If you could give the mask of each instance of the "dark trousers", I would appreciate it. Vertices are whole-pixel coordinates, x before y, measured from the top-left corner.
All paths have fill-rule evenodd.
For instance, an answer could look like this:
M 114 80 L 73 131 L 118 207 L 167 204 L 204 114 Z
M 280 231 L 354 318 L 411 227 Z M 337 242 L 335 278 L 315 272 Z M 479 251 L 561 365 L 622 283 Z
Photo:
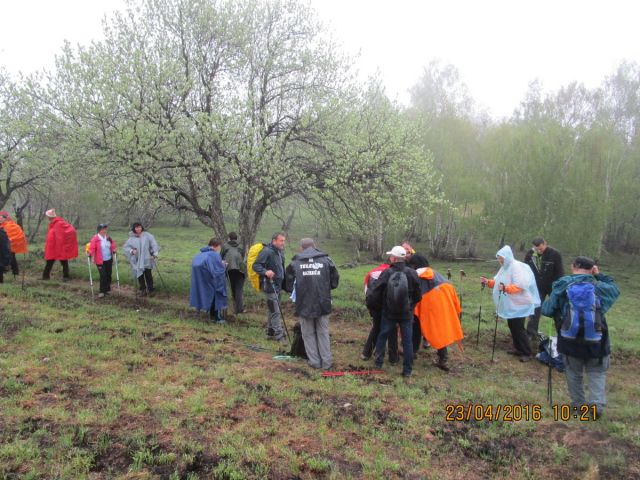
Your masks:
M 16 275 L 16 277 L 19 273 L 19 268 L 17 260 L 16 255 L 17 254 L 13 253 L 11 255 L 11 268 L 13 275 Z
M 243 287 L 245 279 L 245 275 L 241 271 L 233 269 L 228 271 L 228 275 L 231 289 L 231 293 L 234 301 L 235 314 L 242 312 L 244 310 L 243 297 Z
M 108 293 L 111 289 L 112 275 L 113 259 L 103 261 L 103 264 L 97 266 L 100 276 L 100 293 Z
M 6 267 L 1 265 L 0 266 L 0 283 L 3 283 L 4 281 L 4 272 Z
M 413 351 L 414 355 L 416 355 L 420 347 L 422 336 L 419 319 L 415 315 L 413 316 L 412 335 L 412 341 Z
M 412 371 L 413 360 L 412 341 L 412 318 L 407 318 L 403 320 L 392 320 L 385 318 L 383 313 L 381 321 L 381 330 L 376 345 L 376 350 L 375 365 L 381 367 L 383 363 L 385 351 L 385 345 L 390 335 L 396 335 L 396 325 L 400 326 L 403 350 L 403 375 L 410 375 Z
M 50 279 L 50 274 L 54 264 L 56 260 L 47 260 L 45 268 L 43 272 L 43 279 L 46 280 Z M 68 279 L 70 278 L 68 260 L 59 260 L 62 266 L 63 272 L 63 278 Z
M 525 326 L 525 317 L 520 317 L 518 318 L 512 318 L 507 320 L 516 352 L 517 350 L 522 355 L 528 356 L 532 355 L 529 338 Z
M 446 363 L 448 360 L 448 351 L 447 347 L 443 347 L 443 348 L 437 350 L 437 354 L 439 362 L 442 363 Z
M 143 274 L 138 279 L 139 287 L 141 291 L 153 292 L 154 288 L 153 283 L 152 269 L 145 269 Z
M 214 295 L 212 303 L 210 307 L 209 314 L 210 319 L 214 321 L 219 321 L 223 320 L 220 310 L 216 309 L 215 299 L 215 295 Z
M 363 348 L 362 355 L 365 357 L 370 358 L 375 348 L 378 337 L 380 333 L 381 319 L 381 313 L 371 314 L 372 324 L 368 337 Z M 398 362 L 398 344 L 397 333 L 393 332 L 388 336 L 389 360 L 392 364 Z

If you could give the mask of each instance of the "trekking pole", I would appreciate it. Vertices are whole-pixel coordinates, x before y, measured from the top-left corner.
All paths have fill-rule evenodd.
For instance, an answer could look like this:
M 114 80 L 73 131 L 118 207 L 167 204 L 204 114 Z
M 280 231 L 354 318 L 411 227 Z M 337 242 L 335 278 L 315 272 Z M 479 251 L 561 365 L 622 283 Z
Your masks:
M 459 317 L 460 320 L 462 320 L 463 313 L 462 308 L 463 310 L 463 280 L 466 275 L 465 271 L 461 269 L 459 272 L 460 278 L 460 303 L 461 311 Z
M 288 330 L 284 316 L 282 310 L 280 301 L 279 294 L 276 294 L 276 300 L 278 308 L 282 321 L 283 326 L 290 346 L 292 345 L 291 339 Z M 273 285 L 273 280 L 269 278 L 269 282 Z M 274 289 L 274 294 L 275 292 L 275 287 Z
M 26 251 L 23 255 L 23 259 L 22 276 L 21 288 L 24 292 L 25 288 L 25 278 L 26 260 L 27 256 L 26 255 Z
M 491 362 L 494 362 L 495 348 L 496 344 L 497 330 L 499 314 L 499 310 L 504 292 L 503 290 L 500 290 L 499 295 L 499 299 L 498 304 L 496 309 L 495 320 L 495 326 L 493 340 L 492 355 Z M 504 284 L 499 284 L 504 288 Z
M 449 267 L 447 270 L 447 278 L 450 282 L 452 276 L 451 273 L 451 271 Z
M 88 268 L 89 270 L 90 284 L 92 299 L 92 301 L 95 301 L 94 294 L 93 281 L 92 277 L 91 264 L 91 257 L 89 254 L 87 257 Z
M 118 262 L 117 254 L 118 253 L 114 252 L 114 258 L 116 274 L 117 286 L 117 287 L 120 292 L 120 279 L 119 275 Z
M 552 343 L 552 339 L 551 339 L 553 328 L 553 323 L 550 323 L 548 330 L 548 342 L 547 340 L 549 358 L 548 367 L 547 392 L 547 398 L 549 402 L 550 407 L 553 407 L 553 396 L 552 373 L 553 368 L 552 365 L 553 356 Z M 550 322 L 554 322 L 553 317 Z
M 222 312 L 223 317 L 225 320 L 227 319 L 229 299 L 231 291 L 231 281 L 228 272 L 225 265 L 225 274 L 226 280 L 225 287 L 227 287 L 227 308 L 223 309 Z
M 481 322 L 482 306 L 485 286 L 486 286 L 483 282 L 481 285 L 481 296 L 478 315 L 477 331 L 476 344 L 477 348 L 479 346 L 479 342 L 480 326 Z
M 161 281 L 164 290 L 165 289 L 166 291 L 166 285 L 165 283 L 158 267 L 158 265 L 157 258 L 155 262 L 154 262 L 156 270 Z

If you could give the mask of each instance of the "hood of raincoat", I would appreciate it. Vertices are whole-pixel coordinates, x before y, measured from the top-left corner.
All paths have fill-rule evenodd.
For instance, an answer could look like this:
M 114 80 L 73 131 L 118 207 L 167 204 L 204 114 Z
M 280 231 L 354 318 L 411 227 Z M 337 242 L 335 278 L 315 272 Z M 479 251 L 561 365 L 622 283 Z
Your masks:
M 534 314 L 534 309 L 540 306 L 540 299 L 535 280 L 535 276 L 528 265 L 515 259 L 512 250 L 509 246 L 505 246 L 497 252 L 496 257 L 501 256 L 505 261 L 494 278 L 495 282 L 493 289 L 493 300 L 497 307 L 497 311 L 499 316 L 506 319 L 524 317 Z M 505 285 L 514 285 L 523 290 L 513 294 L 507 294 L 499 292 L 499 287 L 501 283 Z

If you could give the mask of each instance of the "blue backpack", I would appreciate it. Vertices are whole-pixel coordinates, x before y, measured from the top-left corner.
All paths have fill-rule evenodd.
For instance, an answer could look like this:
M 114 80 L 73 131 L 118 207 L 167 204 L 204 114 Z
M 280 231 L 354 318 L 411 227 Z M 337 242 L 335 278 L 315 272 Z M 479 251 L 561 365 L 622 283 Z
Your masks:
M 581 343 L 599 343 L 602 338 L 603 325 L 600 301 L 595 292 L 595 285 L 590 282 L 578 282 L 570 285 L 567 289 L 567 293 L 568 301 L 564 310 L 560 334 L 564 339 L 577 341 Z

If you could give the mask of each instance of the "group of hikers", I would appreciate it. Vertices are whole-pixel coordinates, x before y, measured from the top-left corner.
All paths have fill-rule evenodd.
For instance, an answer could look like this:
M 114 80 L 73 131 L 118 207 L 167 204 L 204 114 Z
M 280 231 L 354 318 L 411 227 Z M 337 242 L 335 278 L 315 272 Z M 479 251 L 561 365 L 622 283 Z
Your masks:
M 620 294 L 613 278 L 601 273 L 593 259 L 580 255 L 572 262 L 570 275 L 565 275 L 561 255 L 540 236 L 534 240 L 522 263 L 516 260 L 510 246 L 504 246 L 495 254 L 501 268 L 493 278 L 480 277 L 480 286 L 491 289 L 496 311 L 496 328 L 499 317 L 507 320 L 514 348 L 508 352 L 524 363 L 531 360 L 540 343 L 539 323 L 541 314 L 553 318 L 556 332 L 554 342 L 565 371 L 568 390 L 573 406 L 594 405 L 600 416 L 606 404 L 606 375 L 610 362 L 611 347 L 605 315 Z M 284 252 L 286 235 L 280 231 L 274 234 L 269 244 L 255 244 L 247 253 L 233 231 L 224 243 L 214 238 L 193 257 L 191 267 L 190 306 L 208 312 L 213 322 L 226 323 L 223 312 L 227 310 L 228 282 L 236 314 L 244 313 L 243 289 L 246 277 L 265 296 L 267 309 L 266 336 L 284 347 L 291 346 L 281 308 L 282 291 L 288 292 L 293 302 L 303 345 L 302 352 L 312 368 L 330 370 L 333 364 L 328 320 L 332 309 L 331 291 L 339 286 L 339 272 L 328 254 L 318 249 L 312 238 L 302 238 L 298 251 L 286 268 Z M 414 250 L 408 241 L 386 252 L 387 260 L 369 271 L 364 278 L 365 302 L 371 316 L 371 328 L 361 353 L 361 360 L 373 359 L 377 368 L 382 368 L 387 347 L 389 363 L 399 362 L 398 331 L 402 342 L 402 376 L 410 377 L 421 344 L 436 349 L 436 366 L 448 372 L 448 346 L 461 343 L 464 336 L 461 323 L 462 306 L 457 291 L 449 279 L 430 267 L 427 258 Z M 153 273 L 160 248 L 154 237 L 137 221 L 132 226 L 123 250 L 142 295 L 154 295 Z M 76 230 L 52 209 L 45 213 L 49 222 L 44 254 L 46 264 L 42 278 L 48 281 L 55 261 L 61 261 L 64 281 L 70 278 L 68 261 L 79 256 Z M 85 247 L 89 262 L 93 261 L 100 274 L 99 298 L 110 294 L 114 261 L 117 269 L 117 244 L 109 235 L 107 224 L 98 224 L 96 233 Z M 23 231 L 6 212 L 0 212 L 0 283 L 7 269 L 18 275 L 17 253 L 27 253 L 27 243 Z

